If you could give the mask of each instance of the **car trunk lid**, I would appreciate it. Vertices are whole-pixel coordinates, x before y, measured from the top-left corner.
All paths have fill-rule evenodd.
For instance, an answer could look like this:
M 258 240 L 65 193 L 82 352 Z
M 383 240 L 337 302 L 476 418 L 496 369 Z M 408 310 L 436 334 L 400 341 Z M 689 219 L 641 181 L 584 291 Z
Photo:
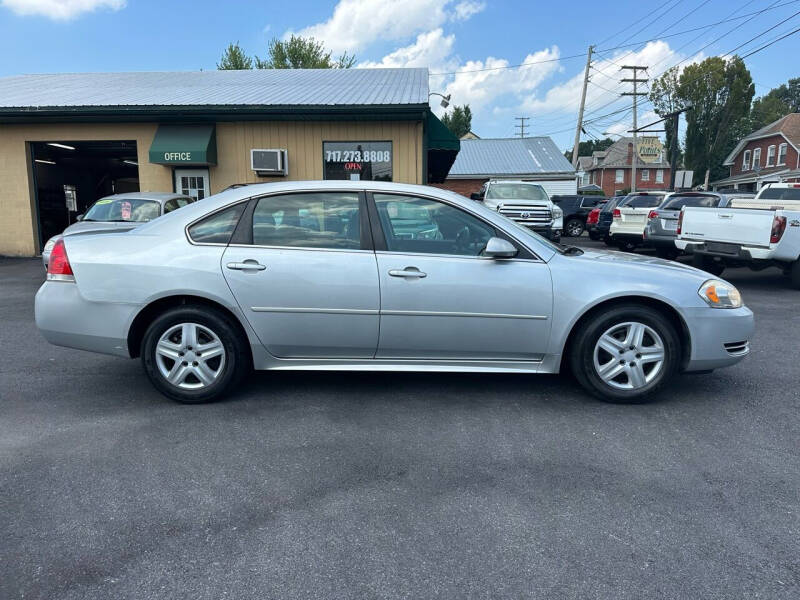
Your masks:
M 681 239 L 699 241 L 714 241 L 744 245 L 768 247 L 770 243 L 770 237 L 774 215 L 772 211 L 748 209 L 707 208 L 688 207 L 684 208 L 680 235 Z

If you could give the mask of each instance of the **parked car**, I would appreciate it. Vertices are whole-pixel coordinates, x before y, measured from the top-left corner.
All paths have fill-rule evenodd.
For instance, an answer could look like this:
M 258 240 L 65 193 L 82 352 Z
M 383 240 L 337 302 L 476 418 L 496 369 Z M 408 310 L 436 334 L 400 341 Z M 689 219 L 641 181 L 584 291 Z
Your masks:
M 677 230 L 676 246 L 693 255 L 692 259 L 695 266 L 712 273 L 720 274 L 728 267 L 746 266 L 754 270 L 759 270 L 772 266 L 781 268 L 790 279 L 793 287 L 800 290 L 800 183 L 777 183 L 764 186 L 753 199 L 733 200 L 728 208 L 705 208 L 685 207 L 680 214 Z
M 588 216 L 593 209 L 606 202 L 606 198 L 602 196 L 558 195 L 554 195 L 551 199 L 563 212 L 564 227 L 563 231 L 563 235 L 569 237 L 580 237 L 586 229 L 586 224 Z
M 494 210 L 443 189 L 404 184 L 369 181 L 316 181 L 261 184 L 229 190 L 124 232 L 64 236 L 53 247 L 47 278 L 35 297 L 35 318 L 40 332 L 53 344 L 127 357 L 140 357 L 149 379 L 163 394 L 187 404 L 209 401 L 231 390 L 250 369 L 555 373 L 568 367 L 587 391 L 611 402 L 642 402 L 679 372 L 705 371 L 732 365 L 748 354 L 754 323 L 735 286 L 687 266 L 654 258 L 578 249 L 554 244 Z M 426 225 L 408 228 L 409 220 Z
M 173 193 L 147 192 L 133 192 L 113 195 L 99 199 L 88 208 L 84 214 L 78 215 L 77 222 L 67 227 L 61 234 L 54 236 L 47 241 L 42 252 L 42 260 L 45 268 L 47 268 L 54 245 L 62 236 L 91 231 L 128 229 L 184 206 L 195 201 L 194 197 Z
M 675 245 L 678 220 L 682 207 L 726 207 L 735 198 L 752 198 L 754 194 L 739 194 L 731 195 L 714 192 L 697 192 L 687 191 L 685 192 L 677 192 L 667 195 L 661 205 L 649 212 L 643 236 L 645 246 L 654 248 L 659 257 L 667 259 L 675 259 L 681 252 Z
M 472 195 L 473 199 L 482 201 L 484 205 L 551 240 L 558 242 L 561 237 L 563 226 L 563 211 L 553 203 L 542 186 L 532 182 L 507 180 L 491 180 L 483 185 L 480 192 Z
M 627 195 L 612 212 L 613 219 L 609 230 L 609 236 L 612 244 L 625 251 L 632 251 L 643 244 L 643 238 L 644 230 L 650 210 L 657 207 L 664 199 L 666 192 L 638 192 Z
M 624 196 L 616 196 L 608 199 L 608 201 L 599 208 L 596 222 L 592 216 L 587 217 L 587 229 L 590 239 L 597 240 L 602 240 L 610 245 L 610 239 L 608 236 L 613 217 L 613 211 L 619 202 L 625 198 Z

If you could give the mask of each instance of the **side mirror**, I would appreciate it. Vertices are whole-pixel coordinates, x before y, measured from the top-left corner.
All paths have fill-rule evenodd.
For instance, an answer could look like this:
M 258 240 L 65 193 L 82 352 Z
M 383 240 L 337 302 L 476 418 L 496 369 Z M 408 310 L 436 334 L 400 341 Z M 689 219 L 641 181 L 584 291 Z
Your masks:
M 491 237 L 488 241 L 483 253 L 484 256 L 497 259 L 504 258 L 512 258 L 518 254 L 517 248 L 510 242 L 502 238 L 496 237 Z
M 470 197 L 472 200 L 481 201 L 482 199 L 482 195 L 481 197 L 480 193 L 473 192 L 474 193 L 471 193 Z
M 82 213 L 76 216 L 76 221 L 82 221 L 84 216 Z

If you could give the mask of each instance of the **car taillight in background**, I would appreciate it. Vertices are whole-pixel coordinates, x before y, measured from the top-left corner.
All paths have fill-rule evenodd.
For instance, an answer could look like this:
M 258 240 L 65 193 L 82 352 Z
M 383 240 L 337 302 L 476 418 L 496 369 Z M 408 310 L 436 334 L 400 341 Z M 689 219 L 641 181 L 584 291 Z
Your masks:
M 613 210 L 612 217 L 615 218 L 620 218 L 621 216 L 621 214 L 620 209 L 616 208 Z
M 588 213 L 586 224 L 596 224 L 599 222 L 599 218 L 600 208 L 594 208 Z
M 74 275 L 67 255 L 63 238 L 57 241 L 53 247 L 50 256 L 47 273 L 47 279 L 57 281 L 75 281 Z
M 786 216 L 775 216 L 772 225 L 770 240 L 770 243 L 775 243 L 779 242 L 782 236 L 785 231 L 786 225 Z
M 648 220 L 651 219 L 655 219 L 659 217 L 659 213 L 655 210 L 651 210 L 648 215 Z
M 676 232 L 677 235 L 680 235 L 682 230 L 682 222 L 684 213 L 682 209 L 681 211 L 678 218 Z

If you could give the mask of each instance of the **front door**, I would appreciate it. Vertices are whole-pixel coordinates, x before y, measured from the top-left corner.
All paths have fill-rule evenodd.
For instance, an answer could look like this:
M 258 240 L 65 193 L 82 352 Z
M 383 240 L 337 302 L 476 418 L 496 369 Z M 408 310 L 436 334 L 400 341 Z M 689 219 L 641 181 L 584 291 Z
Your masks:
M 373 197 L 378 221 L 384 234 L 386 248 L 376 253 L 381 286 L 381 320 L 377 358 L 538 361 L 546 352 L 550 330 L 553 298 L 550 273 L 547 265 L 537 260 L 515 259 L 494 260 L 479 256 L 489 238 L 498 233 L 493 226 L 455 206 L 435 200 L 410 196 L 374 193 Z
M 175 191 L 182 194 L 193 197 L 196 200 L 201 200 L 210 194 L 209 177 L 209 173 L 208 169 L 174 169 L 175 187 Z
M 246 212 L 241 225 L 248 228 L 246 243 L 231 243 L 222 256 L 222 271 L 240 307 L 268 351 L 274 356 L 282 358 L 374 358 L 378 337 L 380 299 L 377 266 L 368 231 L 364 195 L 354 191 L 339 192 L 328 191 L 266 196 L 257 200 L 250 219 L 250 213 Z

